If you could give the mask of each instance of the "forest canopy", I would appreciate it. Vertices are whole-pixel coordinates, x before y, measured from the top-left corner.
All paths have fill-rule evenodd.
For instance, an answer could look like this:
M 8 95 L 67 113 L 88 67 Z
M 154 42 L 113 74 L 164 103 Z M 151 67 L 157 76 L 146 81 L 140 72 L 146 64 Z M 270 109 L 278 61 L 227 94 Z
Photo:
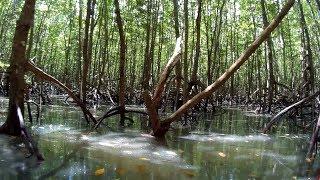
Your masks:
M 42 0 L 37 1 L 34 24 L 31 29 L 28 56 L 30 58 L 35 58 L 34 63 L 43 70 L 56 77 L 64 83 L 77 87 L 80 80 L 82 59 L 79 53 L 79 39 L 83 43 L 86 14 L 86 1 L 80 0 Z M 241 53 L 248 45 L 263 29 L 263 19 L 260 1 L 249 1 L 235 0 L 229 1 L 220 0 L 216 1 L 203 1 L 201 11 L 199 63 L 197 73 L 199 80 L 205 84 L 217 78 Z M 146 40 L 149 33 L 149 45 L 153 46 L 151 54 L 152 58 L 151 83 L 157 82 L 161 70 L 171 55 L 175 46 L 174 5 L 172 1 L 144 1 L 137 0 L 133 1 L 120 1 L 120 5 L 126 38 L 127 51 L 126 56 L 126 80 L 129 84 L 128 88 L 138 89 L 142 78 L 145 54 Z M 314 69 L 314 75 L 318 78 L 319 56 L 319 6 L 318 1 L 302 1 L 297 3 L 277 30 L 271 35 L 273 43 L 271 48 L 274 80 L 278 83 L 285 85 L 278 88 L 281 93 L 289 95 L 302 88 L 303 62 L 307 49 L 305 29 L 308 29 L 308 34 Z M 106 86 L 109 80 L 117 79 L 119 49 L 117 29 L 113 2 L 109 0 L 102 1 L 97 0 L 94 5 L 92 17 L 93 24 L 92 41 L 92 59 L 90 65 L 88 80 L 92 86 Z M 233 82 L 229 81 L 225 88 L 231 91 L 224 90 L 223 95 L 236 92 L 248 98 L 258 89 L 267 85 L 269 67 L 267 62 L 268 51 L 267 42 L 250 58 L 254 59 L 248 63 L 235 76 Z M 178 1 L 178 26 L 182 37 L 188 28 L 188 49 L 185 56 L 185 73 L 189 79 L 193 69 L 196 44 L 196 31 L 197 1 L 189 0 L 185 6 L 183 1 Z M 24 1 L 12 1 L 6 0 L 0 2 L 0 16 L 1 20 L 0 35 L 0 58 L 2 64 L 8 64 L 15 23 L 21 10 Z M 279 11 L 284 2 L 277 0 L 271 1 L 265 0 L 266 18 L 270 21 Z M 303 12 L 298 8 L 301 2 Z

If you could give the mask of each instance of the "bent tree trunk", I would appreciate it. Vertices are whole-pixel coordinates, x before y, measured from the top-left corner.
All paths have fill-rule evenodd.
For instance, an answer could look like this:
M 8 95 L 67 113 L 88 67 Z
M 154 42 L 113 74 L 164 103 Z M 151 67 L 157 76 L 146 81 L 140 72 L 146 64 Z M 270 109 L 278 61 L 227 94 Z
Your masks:
M 238 59 L 237 61 L 233 63 L 229 69 L 212 84 L 203 91 L 199 93 L 183 105 L 175 112 L 169 117 L 161 122 L 154 105 L 152 101 L 150 101 L 150 95 L 146 93 L 144 95 L 145 100 L 149 116 L 152 122 L 153 135 L 157 137 L 163 137 L 168 130 L 172 122 L 178 119 L 191 108 L 192 108 L 202 100 L 208 97 L 226 82 L 257 49 L 270 35 L 273 30 L 277 27 L 289 11 L 294 4 L 296 0 L 288 0 L 286 4 L 284 5 L 282 9 L 272 22 L 268 25 L 260 35 L 246 50 Z
M 10 85 L 9 94 L 9 106 L 8 115 L 5 123 L 1 126 L 0 131 L 7 134 L 13 135 L 20 136 L 23 124 L 19 119 L 18 114 L 18 108 L 20 108 L 23 115 L 24 109 L 24 96 L 25 82 L 24 77 L 25 73 L 26 53 L 26 46 L 28 38 L 28 34 L 29 30 L 33 23 L 34 18 L 35 4 L 35 0 L 26 0 L 19 18 L 17 22 L 14 36 L 13 41 L 12 50 L 10 58 L 10 65 L 9 70 L 10 74 L 9 81 Z

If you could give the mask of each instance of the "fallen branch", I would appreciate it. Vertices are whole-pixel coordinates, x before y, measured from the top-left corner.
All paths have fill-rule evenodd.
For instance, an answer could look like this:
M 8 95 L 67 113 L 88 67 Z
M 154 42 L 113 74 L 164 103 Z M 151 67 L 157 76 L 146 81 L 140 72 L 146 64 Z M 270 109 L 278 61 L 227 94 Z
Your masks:
M 318 91 L 312 95 L 301 100 L 287 107 L 281 111 L 275 116 L 271 119 L 271 120 L 263 130 L 263 133 L 265 133 L 271 128 L 273 124 L 277 123 L 283 115 L 284 115 L 289 111 L 294 108 L 304 103 L 305 102 L 306 102 L 317 97 L 320 93 L 320 91 Z
M 28 61 L 26 64 L 28 70 L 35 74 L 38 77 L 42 79 L 46 80 L 55 84 L 66 91 L 70 97 L 72 97 L 75 102 L 80 106 L 85 116 L 88 116 L 92 121 L 92 122 L 96 124 L 97 122 L 96 120 L 91 113 L 86 107 L 84 103 L 72 92 L 72 90 L 67 87 L 58 80 L 43 71 L 34 65 L 32 62 Z M 90 123 L 88 120 L 86 121 L 89 123 Z

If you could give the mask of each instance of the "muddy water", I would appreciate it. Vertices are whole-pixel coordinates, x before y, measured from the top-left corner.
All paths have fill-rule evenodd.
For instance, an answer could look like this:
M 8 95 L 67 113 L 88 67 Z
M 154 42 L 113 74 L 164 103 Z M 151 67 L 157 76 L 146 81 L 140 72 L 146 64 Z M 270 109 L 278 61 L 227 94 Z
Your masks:
M 320 167 L 317 161 L 310 170 L 304 161 L 309 135 L 284 125 L 271 135 L 263 135 L 258 132 L 267 120 L 263 117 L 249 115 L 239 110 L 221 110 L 216 115 L 208 114 L 199 114 L 197 123 L 187 123 L 187 128 L 182 129 L 179 123 L 174 124 L 172 129 L 168 134 L 165 140 L 158 140 L 148 135 L 146 118 L 142 116 L 131 115 L 135 123 L 128 128 L 119 128 L 117 118 L 108 119 L 106 123 L 107 127 L 101 128 L 96 132 L 90 132 L 84 123 L 81 112 L 72 107 L 52 106 L 43 109 L 41 121 L 29 128 L 38 142 L 38 145 L 46 160 L 41 165 L 31 158 L 24 158 L 28 155 L 23 146 L 14 138 L 0 135 L 0 175 L 1 179 L 297 179 L 309 176 L 314 177 L 317 168 Z M 5 115 L 0 115 L 3 123 Z M 102 113 L 98 110 L 97 115 Z

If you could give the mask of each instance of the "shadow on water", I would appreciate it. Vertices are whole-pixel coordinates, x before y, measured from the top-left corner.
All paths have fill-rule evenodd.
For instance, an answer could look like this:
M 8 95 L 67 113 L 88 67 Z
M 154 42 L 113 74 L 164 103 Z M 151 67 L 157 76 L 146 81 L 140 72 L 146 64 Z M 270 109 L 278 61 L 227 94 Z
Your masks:
M 273 179 L 292 179 L 306 176 L 307 169 L 304 158 L 309 136 L 298 131 L 293 131 L 285 126 L 278 127 L 280 130 L 269 136 L 260 134 L 259 131 L 263 126 L 267 119 L 260 116 L 247 116 L 239 110 L 226 110 L 217 115 L 209 114 L 202 114 L 197 116 L 197 122 L 186 128 L 182 128 L 179 123 L 174 124 L 172 129 L 167 135 L 165 140 L 160 141 L 148 135 L 145 117 L 141 116 L 131 115 L 135 123 L 129 128 L 118 128 L 117 117 L 108 120 L 107 124 L 109 128 L 101 128 L 99 132 L 89 132 L 82 118 L 82 113 L 73 108 L 57 106 L 44 107 L 42 118 L 42 122 L 31 127 L 33 133 L 46 160 L 40 165 L 35 164 L 32 159 L 25 158 L 22 148 L 11 137 L 0 136 L 1 147 L 0 152 L 0 176 L 6 179 L 17 179 L 24 177 L 23 179 Z M 0 119 L 4 122 L 4 115 L 0 115 Z M 313 168 L 320 167 L 317 162 Z M 98 110 L 97 115 L 103 113 Z M 310 174 L 314 176 L 313 169 Z

